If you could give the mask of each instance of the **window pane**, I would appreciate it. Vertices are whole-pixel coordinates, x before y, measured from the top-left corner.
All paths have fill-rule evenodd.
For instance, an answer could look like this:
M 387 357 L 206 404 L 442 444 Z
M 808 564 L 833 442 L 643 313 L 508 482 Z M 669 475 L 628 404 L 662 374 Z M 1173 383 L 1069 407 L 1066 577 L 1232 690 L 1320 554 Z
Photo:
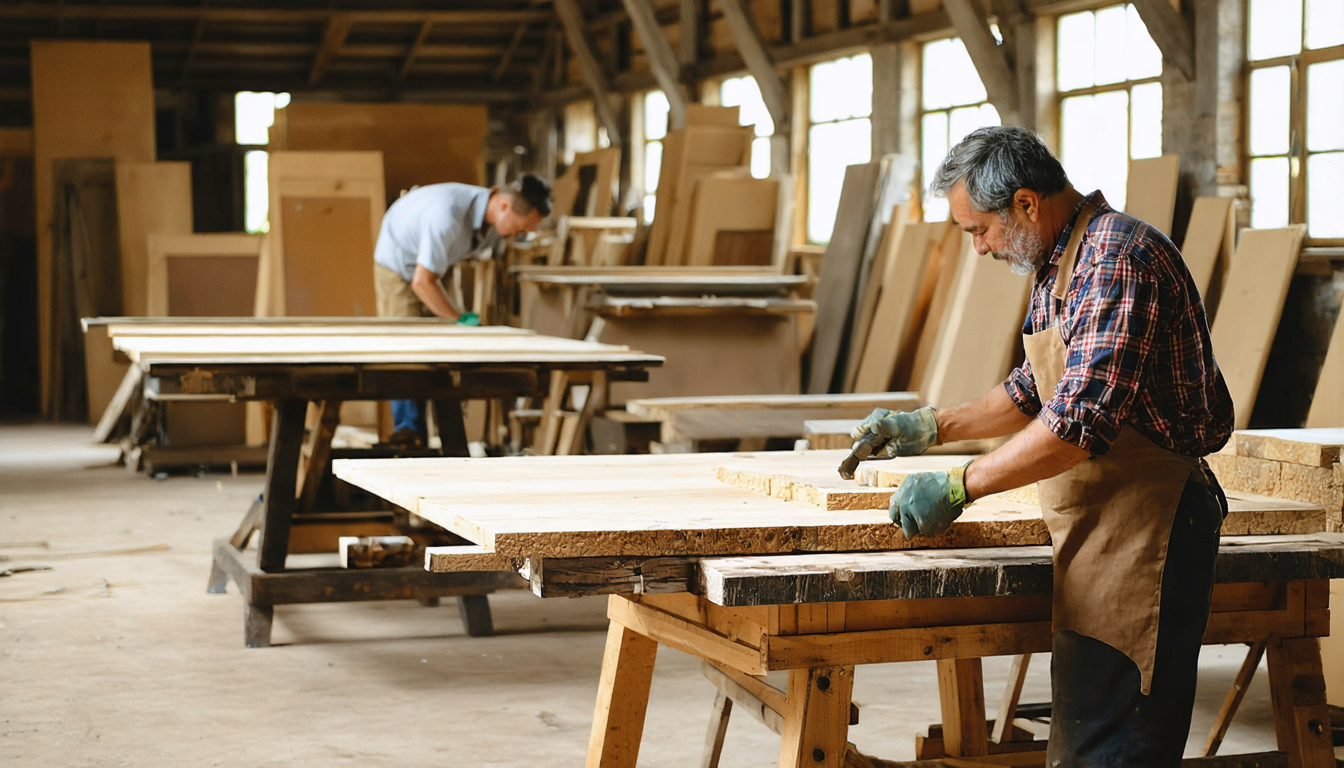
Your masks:
M 1130 158 L 1135 159 L 1150 158 L 1160 156 L 1162 152 L 1162 85 L 1158 83 L 1150 83 L 1134 86 L 1131 90 L 1131 117 Z
M 754 125 L 756 136 L 771 136 L 774 132 L 773 122 L 765 105 L 754 77 L 746 76 L 722 81 L 720 103 L 724 106 L 738 106 L 740 110 L 739 125 Z
M 246 145 L 265 145 L 269 143 L 268 128 L 274 123 L 274 111 L 288 103 L 289 95 L 283 93 L 278 95 L 270 92 L 244 92 L 235 94 L 235 143 Z M 263 181 L 265 177 L 264 171 L 262 175 Z
M 1248 37 L 1248 59 L 1253 61 L 1298 53 L 1301 49 L 1302 27 L 1302 0 L 1249 0 Z
M 1252 203 L 1251 216 L 1251 228 L 1276 228 L 1288 225 L 1288 161 L 1286 157 L 1253 159 L 1249 164 L 1249 189 Z
M 1344 59 L 1312 65 L 1308 68 L 1307 129 L 1307 145 L 1309 151 L 1335 150 L 1344 149 Z
M 771 139 L 767 137 L 758 137 L 753 139 L 750 163 L 751 174 L 756 178 L 766 178 L 770 175 L 771 163 Z
M 268 181 L 268 155 L 266 151 L 255 150 L 246 152 L 244 156 L 245 213 L 244 230 L 250 233 L 269 232 L 268 216 L 269 204 Z
M 1120 207 L 1124 203 L 1128 165 L 1127 139 L 1128 129 L 1128 94 L 1124 91 L 1113 91 L 1100 94 L 1068 98 L 1061 102 L 1061 162 L 1074 185 L 1083 193 L 1099 188 L 1112 206 Z
M 934 174 L 950 148 L 948 141 L 948 114 L 944 112 L 933 112 L 923 115 L 921 126 L 921 169 L 922 177 L 921 188 L 927 190 Z M 948 215 L 948 207 L 945 199 L 926 195 L 923 204 L 925 221 L 944 221 Z
M 663 146 L 661 141 L 652 141 L 645 144 L 644 151 L 644 182 L 645 191 L 651 193 L 656 191 L 660 178 L 661 163 Z
M 1095 46 L 1094 31 L 1094 19 L 1091 11 L 1064 15 L 1059 18 L 1057 28 L 1057 85 L 1059 90 L 1070 90 L 1094 85 Z
M 869 53 L 814 65 L 810 71 L 810 118 L 813 123 L 845 119 L 870 115 L 872 96 L 872 63 Z
M 1327 153 L 1308 157 L 1307 184 L 1307 202 L 1308 236 L 1316 238 L 1344 238 L 1344 152 Z
M 845 170 L 848 165 L 863 163 L 870 159 L 871 145 L 871 125 L 867 118 L 815 125 L 809 130 L 808 205 L 807 238 L 813 242 L 828 242 L 834 225 Z
M 1160 76 L 1162 69 L 1162 55 L 1134 6 L 1129 4 L 1126 8 L 1127 70 L 1128 79 L 1140 79 Z
M 1122 5 L 1095 11 L 1095 84 L 1100 85 L 1122 82 L 1126 79 L 1128 51 L 1126 49 L 1126 11 Z
M 989 104 L 965 107 L 952 110 L 949 115 L 948 146 L 954 146 L 975 129 L 989 125 L 998 125 L 1000 121 L 997 111 Z
M 656 195 L 650 194 L 644 196 L 643 201 L 643 217 L 645 225 L 651 225 L 654 219 L 656 206 Z
M 1328 47 L 1344 43 L 1344 0 L 1306 0 L 1306 46 L 1313 49 Z
M 924 46 L 922 69 L 923 74 L 922 95 L 925 109 L 938 109 L 954 106 L 973 104 L 983 101 L 987 98 L 987 94 L 962 40 L 958 37 L 930 42 Z
M 1249 146 L 1251 155 L 1270 155 L 1287 153 L 1289 145 L 1290 74 L 1287 66 L 1253 70 L 1250 77 L 1250 125 Z
M 663 138 L 667 135 L 670 106 L 666 96 L 662 91 L 651 91 L 645 94 L 644 105 L 644 128 L 645 138 L 651 140 L 658 140 Z

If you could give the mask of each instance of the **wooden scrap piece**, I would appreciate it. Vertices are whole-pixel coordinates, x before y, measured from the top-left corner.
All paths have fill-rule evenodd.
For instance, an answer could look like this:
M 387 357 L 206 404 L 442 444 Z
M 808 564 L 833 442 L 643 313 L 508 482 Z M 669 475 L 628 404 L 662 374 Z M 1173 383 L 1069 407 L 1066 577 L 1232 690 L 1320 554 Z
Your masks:
M 1330 427 L 1344 427 L 1344 311 L 1341 311 L 1336 323 L 1322 368 L 1318 380 L 1305 426 L 1309 428 Z
M 1227 221 L 1232 212 L 1233 199 L 1218 197 L 1197 197 L 1194 203 L 1184 240 L 1180 250 L 1201 297 L 1208 297 L 1210 284 L 1220 255 L 1225 247 L 1228 234 Z
M 1127 191 L 1124 212 L 1139 219 L 1170 237 L 1179 177 L 1179 154 L 1166 154 L 1159 157 L 1133 160 L 1129 164 Z
M 524 563 L 522 559 L 500 556 L 487 550 L 479 545 L 470 544 L 466 545 L 425 547 L 425 569 L 431 572 L 490 571 L 516 571 Z
M 1277 330 L 1290 280 L 1297 262 L 1306 225 L 1294 225 L 1282 229 L 1244 230 L 1228 273 L 1221 301 L 1222 306 L 1235 307 L 1236 311 L 1219 313 L 1212 326 L 1211 334 L 1214 353 L 1232 396 L 1236 410 L 1235 426 L 1244 429 L 1249 423 L 1272 342 Z

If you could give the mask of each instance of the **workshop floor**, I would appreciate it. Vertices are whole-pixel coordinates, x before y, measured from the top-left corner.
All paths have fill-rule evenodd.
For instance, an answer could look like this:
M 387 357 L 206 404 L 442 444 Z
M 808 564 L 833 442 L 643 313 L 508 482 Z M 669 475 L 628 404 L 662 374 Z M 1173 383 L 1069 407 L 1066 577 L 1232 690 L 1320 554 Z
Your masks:
M 517 591 L 491 597 L 498 636 L 478 639 L 464 636 L 452 600 L 434 609 L 409 602 L 278 607 L 273 648 L 252 650 L 242 647 L 242 603 L 232 584 L 227 595 L 206 594 L 210 540 L 232 531 L 263 480 L 260 475 L 184 477 L 155 481 L 113 466 L 116 450 L 87 445 L 88 428 L 0 425 L 0 570 L 26 564 L 48 564 L 52 570 L 17 573 L 0 581 L 0 763 L 9 765 L 170 767 L 193 766 L 495 766 L 582 765 L 586 749 L 605 635 L 604 599 L 545 600 Z M 861 751 L 889 759 L 912 759 L 915 733 L 939 718 L 934 667 L 932 662 L 860 668 L 855 690 L 862 721 L 849 732 Z M 640 764 L 648 767 L 698 765 L 713 696 L 694 659 L 664 648 L 658 657 Z M 1238 646 L 1205 649 L 1190 749 L 1198 749 L 1245 652 Z M 1263 669 L 1256 678 L 1224 745 L 1223 753 L 1273 750 L 1274 737 Z M 730 724 L 722 766 L 736 768 L 774 765 L 779 740 L 749 716 Z M 1048 698 L 1048 657 L 1036 658 L 1023 701 Z M 987 698 L 994 709 L 1008 668 L 1007 658 L 986 660 Z

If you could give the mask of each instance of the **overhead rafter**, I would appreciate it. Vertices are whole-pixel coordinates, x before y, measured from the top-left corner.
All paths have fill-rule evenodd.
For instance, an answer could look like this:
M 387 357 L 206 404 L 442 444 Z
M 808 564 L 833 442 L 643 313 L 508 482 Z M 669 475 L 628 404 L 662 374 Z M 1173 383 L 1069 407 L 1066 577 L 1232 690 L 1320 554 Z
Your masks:
M 1194 39 L 1191 25 L 1185 16 L 1166 0 L 1132 0 L 1136 10 L 1165 59 L 1178 69 L 1188 81 L 1195 81 Z
M 649 61 L 650 67 L 656 81 L 668 99 L 670 124 L 671 129 L 679 129 L 685 125 L 688 96 L 680 80 L 680 64 L 658 22 L 651 0 L 623 0 L 635 31 L 639 36 Z
M 191 68 L 195 61 L 198 49 L 204 34 L 206 23 L 206 19 L 197 19 L 194 25 L 192 37 L 187 50 L 183 63 L 179 81 L 185 83 L 189 75 Z
M 693 71 L 700 58 L 700 40 L 702 25 L 700 0 L 679 0 L 680 11 L 679 20 L 680 32 L 679 61 L 682 67 L 681 80 L 689 85 L 694 81 Z
M 352 23 L 416 23 L 428 21 L 438 24 L 484 25 L 500 24 L 543 23 L 552 19 L 552 14 L 544 9 L 510 10 L 455 10 L 433 11 L 403 10 L 349 10 L 270 8 L 246 8 L 211 6 L 168 6 L 76 5 L 60 3 L 23 3 L 19 4 L 0 4 L 0 18 L 27 18 L 135 20 L 196 20 L 243 22 L 323 22 L 335 16 L 347 17 Z
M 1004 124 L 1017 124 L 1019 120 L 1019 108 L 1020 102 L 1014 68 L 993 35 L 983 8 L 976 0 L 944 0 L 944 8 L 961 38 L 986 90 L 989 100 L 998 111 Z
M 605 128 L 612 146 L 621 146 L 621 126 L 609 97 L 610 91 L 606 75 L 596 58 L 583 15 L 575 0 L 555 0 L 555 10 L 559 17 L 569 46 L 578 60 L 583 77 L 588 88 L 593 94 L 597 115 Z
M 492 83 L 498 83 L 508 69 L 511 64 L 513 59 L 525 36 L 528 28 L 527 24 L 521 24 L 515 31 L 513 36 L 492 77 Z
M 398 83 L 405 81 L 418 56 L 421 52 L 434 23 L 430 21 L 422 21 L 417 36 L 411 47 L 407 52 L 398 71 L 397 79 Z
M 315 85 L 320 82 L 330 64 L 343 46 L 353 24 L 343 16 L 334 16 L 326 21 L 321 44 L 315 56 L 308 78 L 308 85 Z
M 728 23 L 733 39 L 748 70 L 758 85 L 765 105 L 775 125 L 776 135 L 788 134 L 790 102 L 787 89 L 753 16 L 744 0 L 719 0 L 719 4 Z

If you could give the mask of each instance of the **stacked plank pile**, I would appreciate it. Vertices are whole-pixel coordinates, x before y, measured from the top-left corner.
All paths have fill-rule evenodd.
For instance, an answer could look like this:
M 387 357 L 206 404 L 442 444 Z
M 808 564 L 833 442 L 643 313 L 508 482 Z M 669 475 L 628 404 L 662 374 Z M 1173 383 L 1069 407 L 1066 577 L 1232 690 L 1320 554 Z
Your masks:
M 1344 429 L 1305 429 L 1301 430 L 1250 430 L 1237 432 L 1223 451 L 1208 457 L 1209 464 L 1225 489 L 1232 492 L 1247 492 L 1295 500 L 1320 505 L 1326 509 L 1327 531 L 1344 533 L 1344 467 L 1340 460 L 1344 437 Z

